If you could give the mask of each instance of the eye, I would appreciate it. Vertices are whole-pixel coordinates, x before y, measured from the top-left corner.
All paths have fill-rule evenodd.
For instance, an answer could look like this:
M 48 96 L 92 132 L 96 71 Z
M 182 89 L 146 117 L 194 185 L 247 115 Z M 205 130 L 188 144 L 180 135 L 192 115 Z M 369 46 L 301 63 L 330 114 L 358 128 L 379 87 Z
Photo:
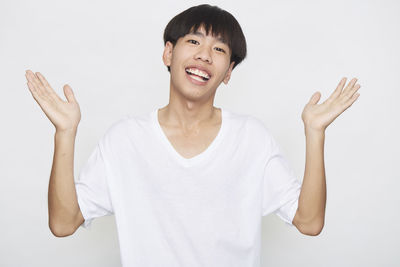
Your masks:
M 199 43 L 195 40 L 191 39 L 187 41 L 190 42 L 191 42 L 191 43 L 195 42 Z M 193 41 L 194 42 L 192 42 L 192 41 Z
M 225 53 L 225 50 L 221 48 L 217 47 L 217 49 L 220 49 L 217 51 L 220 51 L 224 53 Z

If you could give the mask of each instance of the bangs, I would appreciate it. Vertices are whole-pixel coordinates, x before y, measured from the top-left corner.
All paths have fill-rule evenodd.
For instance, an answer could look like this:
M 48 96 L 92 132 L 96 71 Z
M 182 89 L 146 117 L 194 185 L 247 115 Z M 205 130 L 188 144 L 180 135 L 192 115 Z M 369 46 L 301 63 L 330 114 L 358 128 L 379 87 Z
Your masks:
M 206 32 L 206 35 L 209 35 L 211 33 L 212 36 L 216 38 L 218 38 L 218 40 L 227 45 L 231 48 L 231 41 L 232 43 L 230 36 L 231 36 L 226 30 L 221 27 L 219 28 L 221 29 L 215 28 L 214 29 L 213 24 L 206 24 L 205 22 L 201 22 L 201 23 L 197 25 L 197 24 L 192 27 L 189 31 L 189 34 L 197 32 L 199 28 L 204 28 Z
M 246 57 L 246 41 L 241 28 L 237 20 L 228 12 L 216 6 L 211 6 L 207 4 L 196 6 L 190 8 L 175 16 L 167 25 L 164 31 L 164 46 L 168 40 L 175 46 L 175 45 L 179 38 L 183 37 L 187 34 L 196 32 L 199 28 L 204 27 L 207 35 L 211 35 L 216 38 L 220 37 L 222 42 L 226 44 L 230 48 L 231 54 L 231 62 L 235 60 L 235 66 L 241 62 Z

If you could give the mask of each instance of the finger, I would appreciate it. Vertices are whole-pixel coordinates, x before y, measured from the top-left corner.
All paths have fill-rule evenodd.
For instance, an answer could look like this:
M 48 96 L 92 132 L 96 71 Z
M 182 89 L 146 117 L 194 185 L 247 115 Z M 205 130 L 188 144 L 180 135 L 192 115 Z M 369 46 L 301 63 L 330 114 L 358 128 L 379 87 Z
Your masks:
M 60 101 L 65 101 L 58 96 L 58 95 L 49 84 L 45 78 L 41 73 L 37 72 L 36 71 L 36 75 L 40 81 L 43 85 L 44 87 L 50 95 L 56 98 Z
M 49 94 L 49 92 L 44 86 L 37 76 L 31 71 L 28 71 L 27 73 L 27 77 L 31 83 L 33 83 L 36 89 L 42 93 L 43 95 L 45 94 Z
M 64 86 L 64 94 L 67 99 L 69 103 L 74 102 L 76 103 L 77 101 L 71 87 L 67 84 L 65 85 Z
M 43 94 L 44 93 L 44 89 L 42 84 L 41 83 L 37 78 L 32 71 L 27 71 L 26 76 L 29 81 L 35 86 L 35 88 Z
M 355 92 L 362 86 L 358 84 L 355 84 L 348 92 L 346 96 L 350 98 L 354 96 Z
M 34 97 L 37 95 L 37 92 L 33 85 L 28 81 L 27 84 L 30 91 Z
M 38 91 L 30 81 L 28 81 L 27 84 L 30 91 L 32 95 L 36 101 L 36 102 L 40 103 L 38 102 L 40 97 L 41 97 Z
M 28 81 L 28 86 L 30 90 L 31 88 L 31 91 L 34 91 L 36 95 L 40 96 L 43 95 L 42 89 L 41 91 L 40 89 L 31 76 L 31 74 L 27 72 L 26 75 L 26 77 Z
M 321 97 L 321 93 L 319 92 L 315 92 L 310 99 L 308 103 L 309 104 L 313 105 L 317 104 Z
M 47 99 L 41 95 L 40 94 L 34 87 L 32 83 L 28 82 L 28 86 L 35 100 L 38 104 L 41 109 L 46 115 L 48 118 L 47 112 L 51 100 Z
M 32 71 L 28 70 L 27 73 L 27 77 L 29 80 L 34 86 L 38 92 L 38 93 L 42 98 L 47 99 L 47 100 L 52 102 L 57 101 L 63 101 L 51 88 L 51 90 L 45 87 L 44 85 L 39 79 Z
M 345 108 L 346 106 L 345 110 L 346 109 L 352 105 L 358 98 L 360 95 L 360 93 L 357 93 L 355 94 L 345 102 Z
M 344 96 L 345 95 L 348 95 L 351 90 L 357 81 L 358 80 L 357 78 L 353 78 L 345 88 L 343 91 Z
M 29 81 L 28 81 L 27 85 L 30 90 L 31 93 L 37 103 L 42 107 L 44 101 L 45 102 L 49 102 L 49 100 L 46 95 L 43 95 L 41 91 L 36 88 L 34 84 Z
M 327 102 L 332 101 L 332 100 L 337 98 L 340 95 L 345 84 L 347 79 L 346 77 L 343 77 L 337 86 L 337 87 L 334 91 L 328 98 L 326 101 Z
M 50 99 L 47 93 L 43 90 L 43 86 L 41 84 L 37 79 L 37 78 L 33 73 L 32 71 L 28 70 L 26 72 L 26 77 L 28 80 L 28 85 L 29 89 L 32 89 L 33 93 L 35 93 L 34 98 L 36 94 L 36 97 L 38 97 L 34 99 L 37 101 L 42 101 L 47 100 L 45 101 L 50 101 Z
M 36 72 L 36 75 L 40 81 L 41 81 L 44 86 L 50 87 L 49 83 L 47 81 L 43 75 L 39 72 Z

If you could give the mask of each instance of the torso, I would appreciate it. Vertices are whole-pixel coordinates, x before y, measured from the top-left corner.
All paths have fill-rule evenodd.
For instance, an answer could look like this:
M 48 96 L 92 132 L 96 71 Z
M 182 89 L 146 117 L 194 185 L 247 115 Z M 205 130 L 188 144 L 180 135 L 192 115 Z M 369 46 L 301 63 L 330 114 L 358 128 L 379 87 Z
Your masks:
M 175 127 L 170 127 L 165 124 L 162 120 L 162 116 L 159 117 L 159 122 L 162 128 L 164 133 L 167 137 L 170 143 L 181 156 L 188 159 L 196 156 L 206 150 L 217 136 L 221 126 L 221 110 L 217 108 L 217 115 L 215 120 L 211 121 L 209 125 L 203 126 L 205 127 L 199 129 L 198 132 L 187 133 L 183 133 L 182 129 Z

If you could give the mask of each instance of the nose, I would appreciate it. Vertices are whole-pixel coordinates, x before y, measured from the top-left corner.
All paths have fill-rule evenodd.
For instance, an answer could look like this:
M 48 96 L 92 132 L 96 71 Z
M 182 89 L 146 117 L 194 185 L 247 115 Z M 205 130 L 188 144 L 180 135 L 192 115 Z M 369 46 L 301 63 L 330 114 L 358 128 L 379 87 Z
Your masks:
M 212 63 L 212 59 L 209 47 L 205 46 L 202 47 L 201 46 L 195 56 L 196 59 L 200 59 L 208 63 Z

